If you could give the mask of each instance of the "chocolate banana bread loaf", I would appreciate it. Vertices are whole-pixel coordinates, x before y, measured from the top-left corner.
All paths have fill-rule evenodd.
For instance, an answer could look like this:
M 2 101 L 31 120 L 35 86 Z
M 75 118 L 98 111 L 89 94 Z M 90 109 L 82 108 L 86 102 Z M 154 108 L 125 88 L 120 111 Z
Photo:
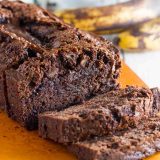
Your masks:
M 57 142 L 62 143 L 67 143 L 72 142 L 82 141 L 94 136 L 99 136 L 106 135 L 115 131 L 121 130 L 130 127 L 135 127 L 140 121 L 151 115 L 153 104 L 153 96 L 150 90 L 151 89 L 129 86 L 124 89 L 118 89 L 95 97 L 81 105 L 74 106 L 67 109 L 63 111 L 57 112 L 50 112 L 44 113 L 39 115 L 39 135 L 45 138 L 49 138 Z
M 68 147 L 70 151 L 76 154 L 79 160 L 141 160 L 159 151 L 160 151 L 160 118 L 156 117 L 142 122 L 141 124 L 137 126 L 137 128 L 126 130 L 128 131 L 121 131 L 117 132 L 112 135 L 104 137 L 96 138 L 96 137 L 86 141 L 82 142 L 75 143 Z
M 25 42 L 22 46 L 22 51 L 17 51 L 16 54 L 20 55 L 27 50 L 27 57 L 15 67 L 10 67 L 3 70 L 6 96 L 7 106 L 6 110 L 10 117 L 16 120 L 29 129 L 37 128 L 38 114 L 45 111 L 61 110 L 74 104 L 80 103 L 94 96 L 117 88 L 118 84 L 117 79 L 119 75 L 121 64 L 118 49 L 114 47 L 112 43 L 98 37 L 79 30 L 66 24 L 45 10 L 33 5 L 23 3 L 19 1 L 14 2 L 6 1 L 0 1 L 0 6 L 4 11 L 0 13 L 0 17 L 5 17 L 2 24 L 4 27 L 11 38 L 16 37 L 21 41 L 22 38 Z M 26 44 L 32 47 L 25 48 Z M 4 45 L 8 45 L 6 41 Z M 7 53 L 11 53 L 12 50 Z

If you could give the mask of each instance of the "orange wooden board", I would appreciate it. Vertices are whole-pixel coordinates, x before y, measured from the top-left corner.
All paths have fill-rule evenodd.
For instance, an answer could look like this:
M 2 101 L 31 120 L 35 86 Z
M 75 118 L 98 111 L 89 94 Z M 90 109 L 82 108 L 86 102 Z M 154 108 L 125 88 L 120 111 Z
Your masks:
M 2 112 L 0 112 L 0 160 L 76 160 L 76 157 L 67 151 L 66 148 L 60 145 L 54 143 L 48 140 L 41 139 L 38 135 L 37 131 L 34 131 L 30 132 L 21 127 L 15 122 L 8 118 L 6 114 Z M 120 81 L 123 87 L 128 84 L 129 85 L 131 85 L 146 86 L 143 81 L 138 78 L 133 71 L 130 70 L 127 66 L 123 64 L 123 67 L 121 75 Z M 159 153 L 147 159 L 148 160 L 160 160 L 160 153 Z

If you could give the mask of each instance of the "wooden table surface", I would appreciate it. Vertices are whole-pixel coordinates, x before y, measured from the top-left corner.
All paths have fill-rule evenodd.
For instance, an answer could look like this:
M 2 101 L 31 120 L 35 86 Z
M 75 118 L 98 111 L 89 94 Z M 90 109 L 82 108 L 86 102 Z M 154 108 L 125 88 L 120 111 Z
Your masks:
M 59 145 L 47 140 L 41 139 L 38 135 L 37 131 L 27 132 L 24 128 L 20 127 L 17 123 L 8 118 L 6 114 L 2 112 L 0 112 L 0 160 L 76 160 L 76 157 L 74 156 L 66 150 L 63 146 Z M 138 78 L 127 66 L 123 64 L 123 67 L 121 75 L 120 81 L 123 87 L 128 84 L 129 85 L 131 85 L 146 86 L 143 81 Z M 160 153 L 158 154 L 157 152 L 157 154 L 149 158 L 146 159 L 148 160 L 160 160 Z

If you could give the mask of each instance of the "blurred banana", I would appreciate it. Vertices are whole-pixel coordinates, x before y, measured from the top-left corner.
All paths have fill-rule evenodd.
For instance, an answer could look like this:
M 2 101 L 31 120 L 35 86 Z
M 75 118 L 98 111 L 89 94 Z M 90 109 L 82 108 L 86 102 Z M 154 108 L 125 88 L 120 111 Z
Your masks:
M 121 3 L 114 5 L 101 7 L 93 8 L 86 8 L 70 10 L 58 11 L 54 13 L 61 18 L 66 22 L 72 24 L 76 27 L 81 29 L 84 30 L 95 32 L 99 34 L 105 34 L 116 33 L 122 31 L 127 28 L 135 24 L 143 23 L 160 15 L 160 0 L 156 1 L 156 8 L 155 5 L 155 1 L 151 0 L 134 0 L 123 3 Z
M 153 50 L 160 50 L 160 18 L 158 18 L 151 21 L 145 23 L 138 26 L 136 26 L 131 29 L 125 31 L 121 33 L 119 33 L 118 38 L 117 36 L 114 40 L 115 44 L 119 46 L 121 48 L 127 51 L 136 51 Z

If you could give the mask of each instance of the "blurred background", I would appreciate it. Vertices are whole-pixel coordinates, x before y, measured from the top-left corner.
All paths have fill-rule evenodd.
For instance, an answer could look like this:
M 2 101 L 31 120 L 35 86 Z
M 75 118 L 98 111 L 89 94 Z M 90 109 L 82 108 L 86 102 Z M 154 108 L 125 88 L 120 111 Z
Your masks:
M 125 62 L 149 87 L 160 86 L 160 72 L 159 74 L 160 66 L 160 0 L 22 0 L 25 2 L 31 3 L 35 3 L 51 11 L 64 20 L 64 21 L 73 25 L 80 29 L 95 33 L 105 37 L 110 40 L 116 45 L 120 48 L 122 57 Z

